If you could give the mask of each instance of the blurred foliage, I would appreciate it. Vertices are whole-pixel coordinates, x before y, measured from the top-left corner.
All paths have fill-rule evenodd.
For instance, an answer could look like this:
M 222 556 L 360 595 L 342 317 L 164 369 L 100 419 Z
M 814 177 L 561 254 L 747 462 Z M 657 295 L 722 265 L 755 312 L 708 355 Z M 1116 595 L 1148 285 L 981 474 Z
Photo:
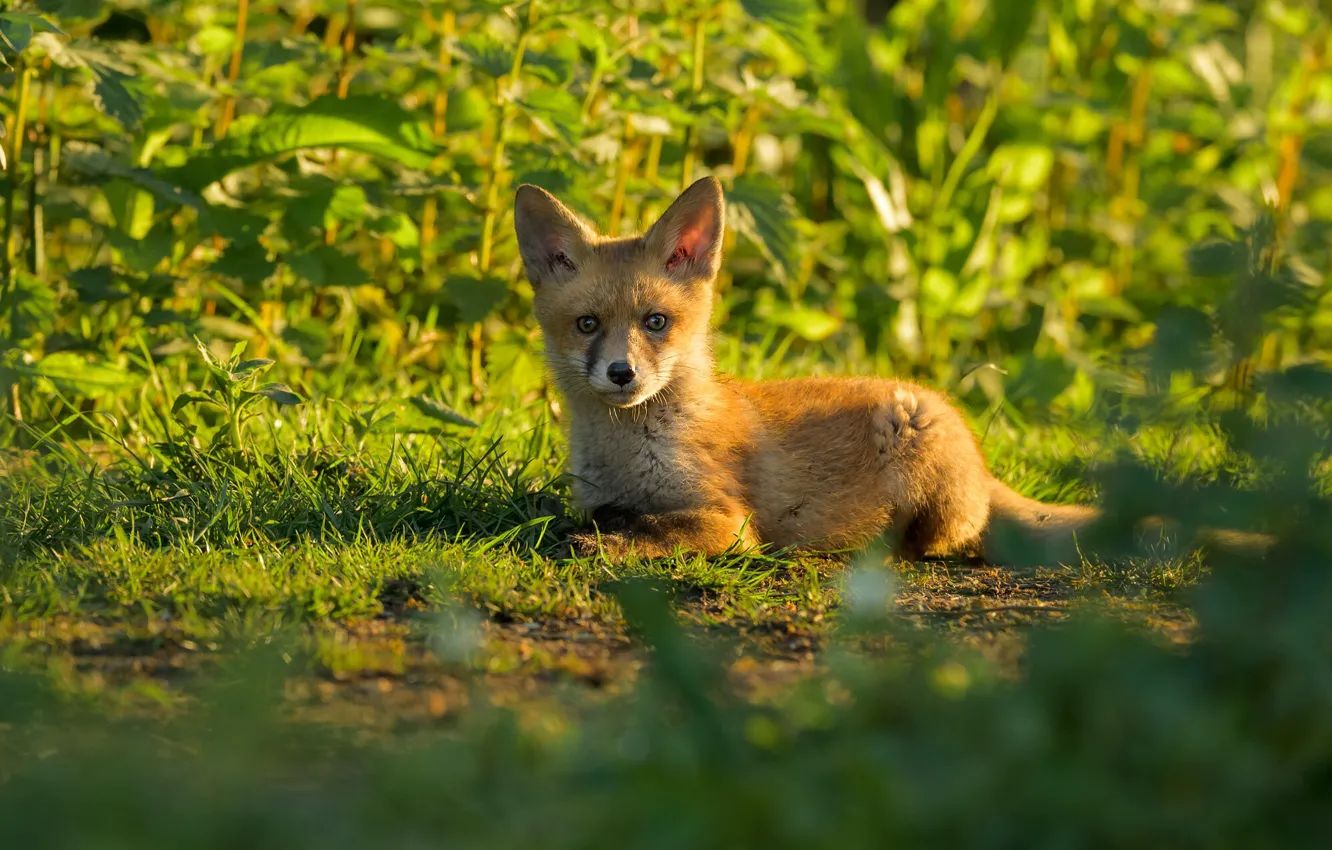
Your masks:
M 411 384 L 448 371 L 454 346 L 466 346 L 467 372 L 449 395 L 481 402 L 488 381 L 540 384 L 538 352 L 510 226 L 510 190 L 521 180 L 543 184 L 613 234 L 651 220 L 689 178 L 707 170 L 723 178 L 731 201 L 731 239 L 719 315 L 725 329 L 756 341 L 775 329 L 795 351 L 870 355 L 898 373 L 922 375 L 982 403 L 1086 413 L 1103 387 L 1119 390 L 1142 379 L 1127 357 L 1197 311 L 1214 310 L 1214 273 L 1230 263 L 1211 240 L 1232 240 L 1271 208 L 1290 274 L 1326 305 L 1332 206 L 1329 20 L 1311 3 L 905 0 L 861 6 L 839 0 L 755 0 L 717 4 L 595 2 L 154 4 L 43 1 L 3 13 L 7 176 L 2 321 L 11 412 L 57 415 L 63 403 L 30 382 L 50 371 L 76 397 L 107 397 L 107 369 L 142 377 L 155 364 L 173 366 L 194 334 L 225 350 L 242 340 L 308 396 L 341 395 L 376 378 Z M 1252 341 L 1258 368 L 1276 368 L 1327 350 L 1331 307 Z M 74 354 L 90 365 L 81 387 L 68 374 Z M 1204 375 L 1202 387 L 1224 384 L 1225 369 Z M 179 374 L 198 384 L 198 364 Z
M 1327 488 L 1332 312 L 1332 80 L 1328 17 L 1314 2 L 1149 0 L 745 0 L 741 2 L 205 3 L 40 0 L 0 12 L 5 177 L 0 311 L 0 601 L 0 617 L 30 616 L 14 587 L 53 607 L 110 579 L 71 574 L 64 554 L 112 537 L 126 560 L 152 546 L 187 552 L 437 534 L 535 567 L 548 587 L 563 580 L 546 532 L 565 529 L 550 397 L 510 226 L 510 190 L 523 180 L 546 186 L 613 234 L 648 223 L 694 175 L 718 174 L 730 199 L 730 234 L 718 313 L 722 365 L 746 375 L 832 370 L 921 376 L 988 410 L 982 426 L 1092 418 L 1126 451 L 1085 476 L 1108 507 L 1095 550 L 1113 555 L 1139 518 L 1271 532 L 1279 542 L 1264 564 L 1223 553 L 1196 595 L 1197 637 L 1186 649 L 1086 617 L 1034 635 L 1018 681 L 887 623 L 882 570 L 853 572 L 839 625 L 849 648 L 882 638 L 919 650 L 900 663 L 832 651 L 828 669 L 778 707 L 760 708 L 729 697 L 717 668 L 641 586 L 621 588 L 623 611 L 654 647 L 651 685 L 583 717 L 486 712 L 408 747 L 292 725 L 261 710 L 298 652 L 278 649 L 211 682 L 177 723 L 116 721 L 13 673 L 0 674 L 0 823 L 24 846 L 648 846 L 1303 847 L 1326 836 L 1332 807 L 1332 579 Z M 1225 473 L 1160 475 L 1141 455 L 1173 452 L 1201 431 L 1226 453 Z M 311 567 L 299 576 L 303 610 L 362 612 L 375 603 Z M 132 598 L 141 575 L 127 566 L 116 592 Z M 374 581 L 373 565 L 354 563 L 348 582 Z
M 9 837 L 21 846 L 250 847 L 669 847 L 730 848 L 1323 847 L 1332 805 L 1332 636 L 1331 503 L 1311 488 L 1309 469 L 1329 449 L 1326 434 L 1301 426 L 1249 440 L 1256 454 L 1286 460 L 1260 491 L 1249 517 L 1280 529 L 1279 544 L 1266 564 L 1229 557 L 1194 595 L 1198 634 L 1184 652 L 1149 635 L 1087 617 L 1033 634 L 1020 679 L 1005 679 L 981 658 L 929 642 L 890 616 L 887 572 L 870 562 L 847 581 L 846 615 L 825 669 L 776 705 L 754 705 L 730 695 L 717 659 L 677 627 L 660 586 L 620 583 L 615 593 L 631 625 L 653 649 L 650 677 L 632 694 L 574 712 L 547 709 L 535 715 L 490 707 L 479 693 L 467 718 L 387 739 L 290 721 L 282 704 L 282 682 L 301 653 L 281 636 L 232 662 L 195 688 L 191 710 L 167 721 L 104 717 L 97 709 L 49 692 L 41 679 L 0 673 L 0 814 Z M 1143 510 L 1171 495 L 1125 468 Z M 919 650 L 906 664 L 865 655 L 883 640 Z M 466 629 L 443 617 L 435 629 L 439 646 L 467 646 Z

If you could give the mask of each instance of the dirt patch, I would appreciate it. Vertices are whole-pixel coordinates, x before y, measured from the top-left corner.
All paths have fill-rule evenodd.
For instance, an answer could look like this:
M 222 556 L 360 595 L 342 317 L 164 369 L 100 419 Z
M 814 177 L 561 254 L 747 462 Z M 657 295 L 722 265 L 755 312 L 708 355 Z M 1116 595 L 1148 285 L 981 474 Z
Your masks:
M 300 630 L 283 691 L 295 717 L 388 731 L 453 723 L 476 701 L 522 709 L 599 700 L 623 693 L 637 684 L 650 655 L 617 624 L 591 618 L 558 618 L 510 623 L 465 610 L 450 629 L 442 626 L 443 615 L 427 606 L 421 588 L 408 581 L 386 582 L 381 595 L 383 613 L 362 621 L 317 623 Z M 894 620 L 910 629 L 926 630 L 968 646 L 1009 671 L 1017 671 L 1030 627 L 1063 621 L 1077 605 L 1094 604 L 1115 616 L 1151 627 L 1172 640 L 1188 640 L 1193 621 L 1186 610 L 1156 602 L 1119 599 L 1081 587 L 1075 577 L 1061 571 L 1016 572 L 975 564 L 921 563 L 899 569 Z M 115 694 L 125 705 L 184 706 L 200 673 L 230 656 L 236 644 L 214 635 L 200 635 L 165 616 L 131 622 L 54 617 L 0 626 L 0 641 L 31 664 L 48 668 L 71 690 Z M 748 617 L 727 615 L 705 595 L 675 600 L 688 634 L 726 670 L 728 682 L 740 697 L 762 701 L 776 698 L 819 669 L 833 631 L 834 612 L 790 602 Z M 866 644 L 860 651 L 877 652 L 883 648 Z

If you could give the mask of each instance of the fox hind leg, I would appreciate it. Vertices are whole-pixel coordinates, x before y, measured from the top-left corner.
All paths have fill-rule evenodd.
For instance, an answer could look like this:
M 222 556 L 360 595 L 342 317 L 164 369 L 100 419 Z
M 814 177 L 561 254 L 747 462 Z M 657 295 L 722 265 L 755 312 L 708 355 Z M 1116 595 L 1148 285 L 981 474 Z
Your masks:
M 986 466 L 975 439 L 962 416 L 946 399 L 927 389 L 897 384 L 885 402 L 881 440 L 893 441 L 892 462 L 895 482 L 892 497 L 898 508 L 894 524 L 900 556 L 911 559 L 977 555 L 989 513 Z

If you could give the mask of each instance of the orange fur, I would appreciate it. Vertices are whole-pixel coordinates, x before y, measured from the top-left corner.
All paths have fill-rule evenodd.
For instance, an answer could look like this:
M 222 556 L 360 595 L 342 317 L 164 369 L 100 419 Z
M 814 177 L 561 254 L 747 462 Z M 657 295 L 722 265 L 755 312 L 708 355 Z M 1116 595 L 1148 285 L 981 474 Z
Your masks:
M 956 408 L 942 393 L 902 381 L 872 378 L 812 378 L 750 383 L 715 374 L 709 336 L 713 281 L 719 268 L 724 209 L 720 184 L 707 177 L 687 189 L 645 235 L 631 238 L 604 238 L 542 189 L 523 185 L 516 194 L 515 225 L 552 374 L 568 402 L 574 498 L 592 513 L 598 529 L 575 536 L 576 549 L 602 547 L 611 555 L 664 556 L 679 548 L 709 554 L 758 543 L 820 549 L 858 547 L 890 531 L 907 557 L 996 554 L 987 550 L 987 532 L 997 523 L 1012 523 L 1035 539 L 1047 541 L 1051 558 L 1072 555 L 1073 533 L 1096 516 L 1092 508 L 1046 505 L 1021 497 L 989 474 L 975 437 Z M 634 377 L 622 387 L 611 379 L 614 364 Z M 654 330 L 655 316 L 665 316 L 666 327 Z

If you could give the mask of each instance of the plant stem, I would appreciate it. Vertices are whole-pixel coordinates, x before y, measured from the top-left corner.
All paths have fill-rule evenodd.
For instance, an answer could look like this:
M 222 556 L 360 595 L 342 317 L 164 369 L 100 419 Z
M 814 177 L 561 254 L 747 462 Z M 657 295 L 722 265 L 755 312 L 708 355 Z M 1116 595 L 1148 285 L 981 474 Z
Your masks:
M 243 451 L 240 417 L 241 411 L 237 408 L 230 410 L 230 426 L 229 430 L 233 449 L 238 453 Z
M 999 104 L 999 82 L 996 82 L 961 149 L 948 170 L 934 203 L 934 212 L 936 216 L 946 210 L 957 187 L 968 166 L 979 151 L 997 115 Z
M 626 115 L 620 153 L 617 168 L 608 231 L 609 236 L 618 236 L 624 211 L 626 187 L 629 173 L 632 168 L 635 157 L 634 131 L 630 117 Z
M 645 167 L 644 178 L 649 184 L 653 185 L 657 184 L 660 159 L 665 137 L 661 135 L 653 135 L 650 139 Z
M 602 63 L 602 57 L 600 52 L 594 64 L 591 78 L 588 84 L 588 89 L 580 109 L 580 121 L 585 124 L 589 119 L 596 99 L 600 91 L 601 83 L 605 73 Z
M 38 130 L 35 135 L 33 153 L 33 170 L 28 186 L 28 244 L 27 265 L 30 272 L 39 277 L 44 276 L 46 263 L 44 213 L 41 197 L 45 186 L 45 167 L 46 151 L 36 142 L 47 131 L 48 113 L 52 87 L 48 77 L 38 98 Z M 48 58 L 44 67 L 49 68 L 50 62 Z
M 298 37 L 305 33 L 310 23 L 314 20 L 315 14 L 313 9 L 310 3 L 302 3 L 296 11 L 293 21 L 291 35 Z
M 342 29 L 346 22 L 345 15 L 335 14 L 329 16 L 326 30 L 322 39 L 322 44 L 325 48 L 330 50 L 339 43 L 341 35 Z
M 1286 112 L 1292 120 L 1297 120 L 1303 112 L 1315 78 L 1324 64 L 1324 55 L 1327 39 L 1325 30 L 1315 31 L 1310 47 L 1306 48 L 1304 59 L 1300 67 L 1299 75 Z M 1276 184 L 1278 213 L 1283 217 L 1289 208 L 1299 170 L 1299 162 L 1304 140 L 1304 134 L 1297 131 L 1289 134 L 1282 141 L 1280 147 L 1280 165 Z
M 227 78 L 233 87 L 239 78 L 246 35 L 248 12 L 248 0 L 238 0 L 237 17 L 235 29 L 235 40 Z M 216 127 L 215 134 L 218 139 L 224 137 L 234 116 L 235 104 L 234 95 L 228 95 L 224 101 L 221 116 Z
M 47 127 L 48 137 L 48 160 L 46 164 L 45 186 L 58 185 L 61 156 L 61 137 L 58 125 Z M 58 252 L 62 257 L 64 254 L 64 242 L 57 240 L 54 244 L 62 249 Z
M 3 279 L 7 291 L 15 285 L 14 275 L 17 252 L 13 237 L 15 220 L 15 209 L 22 164 L 22 150 L 26 127 L 30 86 L 34 71 L 20 56 L 17 62 L 20 82 L 15 102 L 13 124 L 9 131 L 10 142 L 9 161 L 9 179 L 7 184 L 4 227 Z
M 434 101 L 433 116 L 433 133 L 437 141 L 442 140 L 447 130 L 447 111 L 449 95 L 447 76 L 452 68 L 452 55 L 448 48 L 455 31 L 456 21 L 456 14 L 451 10 L 443 13 L 439 29 L 438 59 L 439 65 L 439 83 Z
M 348 0 L 347 20 L 342 39 L 342 53 L 339 66 L 337 94 L 339 99 L 346 99 L 351 79 L 354 74 L 351 68 L 351 58 L 355 45 L 355 34 L 356 16 L 358 0 Z
M 510 89 L 517 86 L 529 34 L 537 19 L 537 0 L 530 0 L 526 24 L 516 46 L 507 88 L 503 78 L 497 79 L 495 87 L 495 132 L 490 160 L 490 173 L 484 208 L 484 214 L 478 264 L 481 275 L 487 275 L 491 268 L 495 227 L 498 219 L 499 193 L 503 177 L 502 173 L 505 153 L 504 129 L 509 117 Z M 469 335 L 470 357 L 469 376 L 472 384 L 474 402 L 480 402 L 484 378 L 482 358 L 484 341 L 482 324 L 478 322 L 471 327 Z
M 734 155 L 733 160 L 733 170 L 735 178 L 742 176 L 747 167 L 754 137 L 762 112 L 761 104 L 756 100 L 749 104 L 746 110 L 745 116 L 733 142 Z
M 706 13 L 700 15 L 695 24 L 693 44 L 693 62 L 691 84 L 691 91 L 695 101 L 704 88 L 704 62 L 706 38 Z M 699 134 L 696 124 L 688 128 L 686 132 L 684 157 L 682 165 L 681 189 L 687 188 L 692 183 L 699 139 Z
M 338 67 L 336 97 L 340 100 L 345 100 L 348 93 L 350 80 L 353 75 L 349 68 L 350 56 L 355 44 L 355 18 L 357 7 L 357 0 L 349 0 L 345 23 L 341 33 L 342 37 L 341 54 Z M 324 230 L 324 245 L 329 246 L 335 245 L 341 224 L 334 219 Z M 334 148 L 330 154 L 329 161 L 330 166 L 336 164 L 339 158 L 340 149 Z
M 953 195 L 971 162 L 979 152 L 997 115 L 1002 84 L 1002 73 L 996 66 L 992 70 L 993 85 L 977 118 L 956 157 L 948 168 L 935 199 L 921 239 L 916 266 L 919 270 L 919 280 L 923 280 L 931 267 L 942 262 L 935 247 L 939 225 L 952 200 Z M 917 357 L 926 358 L 932 355 L 931 344 L 936 341 L 945 346 L 950 342 L 935 331 L 933 317 L 923 312 L 917 313 L 904 302 L 898 321 L 913 323 L 919 330 L 919 337 L 924 343 L 916 353 Z M 909 303 L 915 306 L 918 296 Z
M 434 100 L 433 119 L 433 133 L 436 143 L 443 144 L 447 129 L 447 112 L 449 92 L 447 77 L 452 67 L 452 55 L 449 50 L 449 42 L 455 32 L 456 14 L 451 10 L 443 13 L 439 28 L 438 59 L 439 63 L 438 86 Z M 436 224 L 438 212 L 438 196 L 430 195 L 426 200 L 423 210 L 421 228 L 421 265 L 424 270 L 429 271 L 433 265 L 434 255 L 429 248 L 437 237 Z
M 1134 260 L 1134 234 L 1138 217 L 1135 207 L 1138 199 L 1141 176 L 1141 150 L 1145 137 L 1146 112 L 1149 104 L 1154 68 L 1153 62 L 1158 46 L 1154 37 L 1151 51 L 1136 75 L 1130 97 L 1130 111 L 1128 123 L 1122 138 L 1123 160 L 1122 180 L 1119 193 L 1111 210 L 1128 223 L 1129 237 L 1119 245 L 1115 260 L 1114 287 L 1112 294 L 1121 293 L 1131 280 Z
M 33 150 L 33 169 L 27 188 L 28 236 L 27 266 L 29 271 L 39 278 L 44 275 L 46 263 L 44 232 L 44 213 L 40 198 L 39 183 L 43 176 L 44 164 L 44 152 L 41 146 L 35 146 Z

